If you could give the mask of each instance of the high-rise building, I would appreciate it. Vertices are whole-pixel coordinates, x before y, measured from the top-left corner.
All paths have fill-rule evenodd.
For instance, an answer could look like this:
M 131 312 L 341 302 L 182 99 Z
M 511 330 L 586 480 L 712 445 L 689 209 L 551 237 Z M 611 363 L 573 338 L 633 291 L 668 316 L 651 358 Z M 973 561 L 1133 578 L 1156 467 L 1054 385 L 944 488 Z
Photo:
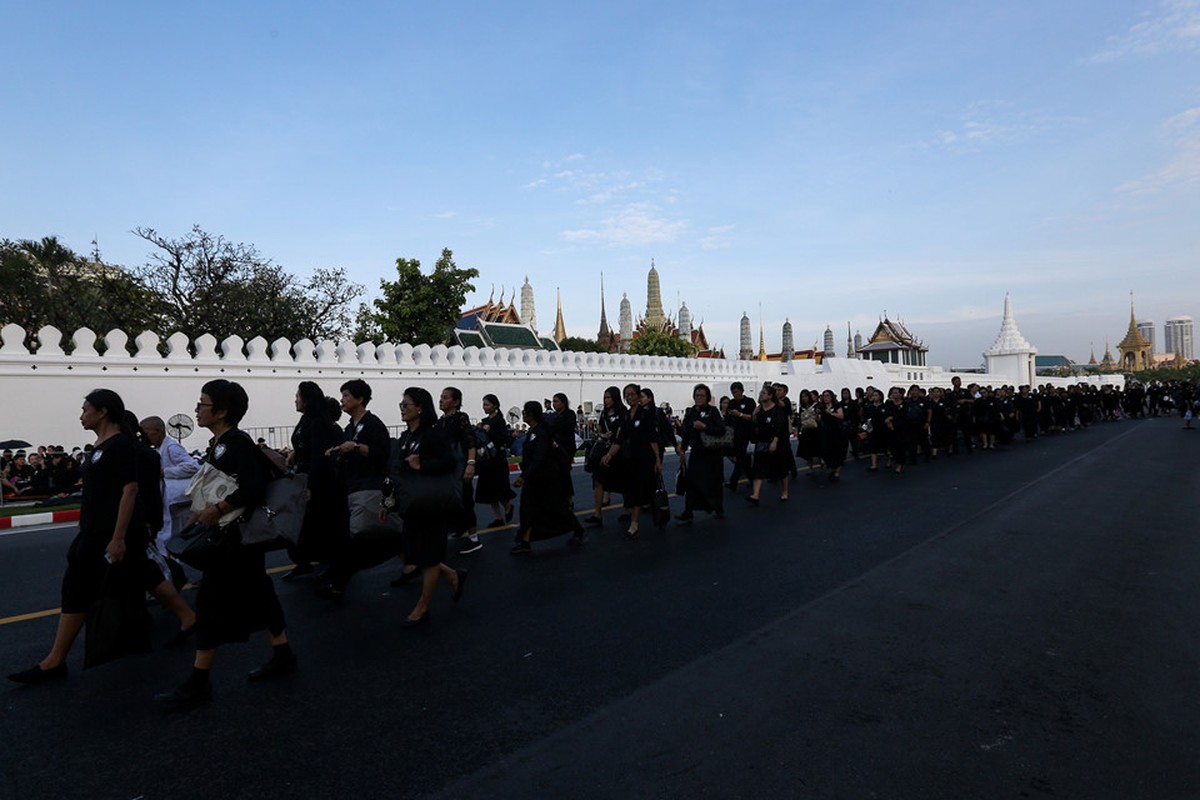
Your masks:
M 1158 352 L 1155 333 L 1155 323 L 1151 320 L 1141 320 L 1137 322 L 1137 330 L 1150 344 L 1150 349 L 1152 354 Z
M 1165 352 L 1169 354 L 1178 354 L 1187 360 L 1195 360 L 1193 318 L 1185 315 L 1168 318 L 1165 324 Z

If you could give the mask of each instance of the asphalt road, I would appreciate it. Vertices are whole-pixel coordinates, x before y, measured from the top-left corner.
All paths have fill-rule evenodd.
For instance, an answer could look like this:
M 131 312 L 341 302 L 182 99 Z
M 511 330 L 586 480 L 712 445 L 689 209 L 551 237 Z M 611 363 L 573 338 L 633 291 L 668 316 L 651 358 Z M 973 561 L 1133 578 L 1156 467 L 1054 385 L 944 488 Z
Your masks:
M 531 558 L 508 555 L 509 531 L 488 535 L 482 552 L 455 560 L 472 568 L 465 598 L 455 607 L 443 586 L 429 626 L 407 632 L 395 626 L 415 601 L 415 588 L 389 589 L 393 565 L 362 574 L 338 608 L 312 597 L 310 585 L 279 584 L 301 670 L 276 684 L 249 685 L 243 674 L 267 656 L 265 639 L 221 650 L 214 675 L 214 703 L 187 715 L 164 715 L 150 701 L 154 691 L 172 686 L 188 671 L 190 653 L 161 650 L 81 673 L 76 651 L 70 681 L 56 686 L 0 688 L 0 798 L 441 797 L 1190 798 L 1200 797 L 1200 627 L 1197 600 L 1200 435 L 1166 419 L 1115 423 L 916 467 L 900 478 L 850 465 L 838 486 L 801 478 L 786 506 L 769 487 L 759 509 L 729 495 L 727 522 L 704 519 L 624 542 L 614 518 L 578 551 L 559 539 L 537 544 Z M 13 616 L 54 607 L 68 530 L 0 537 L 0 670 L 24 668 L 41 657 L 54 631 L 53 617 L 6 623 Z M 169 636 L 172 621 L 159 617 L 161 637 Z

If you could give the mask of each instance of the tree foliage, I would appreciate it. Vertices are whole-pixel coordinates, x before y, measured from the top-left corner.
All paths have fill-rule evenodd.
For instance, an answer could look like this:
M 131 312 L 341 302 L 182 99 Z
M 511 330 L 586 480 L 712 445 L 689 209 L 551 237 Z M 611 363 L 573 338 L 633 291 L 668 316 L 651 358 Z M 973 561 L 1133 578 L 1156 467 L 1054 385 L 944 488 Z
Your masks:
M 170 238 L 149 227 L 136 227 L 133 233 L 155 246 L 139 276 L 161 303 L 165 330 L 182 332 L 192 339 L 208 332 L 219 340 L 234 334 L 247 339 L 260 335 L 270 341 L 282 337 L 292 341 L 346 338 L 350 330 L 352 301 L 362 294 L 363 287 L 348 280 L 342 268 L 317 268 L 307 281 L 302 281 L 262 255 L 253 244 L 234 243 L 219 235 L 210 234 L 196 225 L 183 237 Z
M 676 336 L 672 336 L 658 331 L 649 331 L 639 336 L 632 341 L 627 352 L 632 354 L 680 357 L 691 357 L 695 355 L 695 347 L 689 342 Z
M 596 353 L 607 352 L 606 348 L 602 347 L 597 341 L 583 337 L 567 336 L 559 344 L 561 350 L 567 352 L 590 353 Z
M 478 269 L 456 267 L 451 249 L 444 248 L 430 275 L 422 273 L 419 259 L 396 259 L 397 279 L 393 281 L 381 280 L 380 287 L 382 296 L 374 300 L 371 308 L 365 304 L 360 306 L 356 339 L 363 340 L 418 344 L 437 344 L 445 342 L 458 320 L 467 294 L 475 289 L 471 281 L 479 275 Z
M 157 329 L 161 320 L 161 307 L 150 290 L 139 278 L 120 267 L 103 263 L 97 251 L 90 258 L 80 256 L 52 235 L 37 240 L 0 241 L 0 324 L 16 323 L 26 329 L 28 347 L 36 347 L 35 333 L 44 325 L 53 325 L 68 338 L 79 328 L 89 328 L 101 336 L 115 328 L 132 333 Z M 69 338 L 61 344 L 69 351 L 71 344 Z

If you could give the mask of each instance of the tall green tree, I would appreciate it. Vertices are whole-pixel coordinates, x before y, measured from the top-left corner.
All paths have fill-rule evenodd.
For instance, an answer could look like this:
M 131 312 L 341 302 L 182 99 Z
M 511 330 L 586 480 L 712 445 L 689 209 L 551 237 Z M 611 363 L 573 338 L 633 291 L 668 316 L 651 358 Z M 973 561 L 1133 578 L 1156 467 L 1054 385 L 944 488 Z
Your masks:
M 632 341 L 628 349 L 630 354 L 681 357 L 691 357 L 695 355 L 695 348 L 692 344 L 677 336 L 673 336 L 657 331 L 650 331 L 639 336 Z
M 220 340 L 233 334 L 248 339 L 259 335 L 270 341 L 282 337 L 292 341 L 346 338 L 351 331 L 351 303 L 363 293 L 363 287 L 348 280 L 342 268 L 319 268 L 304 282 L 261 254 L 253 244 L 233 243 L 222 236 L 208 233 L 196 225 L 183 237 L 171 238 L 149 227 L 137 227 L 133 233 L 155 246 L 139 276 L 162 301 L 165 330 L 184 332 L 191 340 L 207 332 Z
M 396 259 L 397 278 L 393 281 L 380 280 L 381 297 L 374 300 L 371 307 L 364 304 L 360 306 L 356 339 L 430 345 L 444 343 L 458 320 L 467 294 L 475 289 L 471 281 L 480 274 L 476 268 L 460 268 L 455 264 L 451 249 L 444 248 L 431 273 L 422 273 L 419 259 Z
M 101 336 L 113 329 L 121 329 L 132 335 L 160 327 L 162 307 L 148 287 L 135 275 L 121 267 L 104 263 L 96 251 L 90 258 L 81 256 L 52 235 L 36 240 L 0 240 L 0 324 L 17 323 L 27 331 L 27 346 L 36 347 L 35 333 L 44 325 L 53 325 L 65 335 L 63 345 L 69 352 L 71 335 L 80 328 L 88 327 Z

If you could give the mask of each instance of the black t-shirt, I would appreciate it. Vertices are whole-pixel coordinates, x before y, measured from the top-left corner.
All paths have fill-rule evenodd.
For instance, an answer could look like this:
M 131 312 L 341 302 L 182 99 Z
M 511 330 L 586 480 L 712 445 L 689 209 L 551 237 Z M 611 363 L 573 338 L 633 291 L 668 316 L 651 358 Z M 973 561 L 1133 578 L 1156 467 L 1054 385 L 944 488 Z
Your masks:
M 344 432 L 345 440 L 365 445 L 370 453 L 364 456 L 355 451 L 339 457 L 338 464 L 341 475 L 348 492 L 380 489 L 387 474 L 388 462 L 390 450 L 390 437 L 384 423 L 375 415 L 368 410 L 357 423 L 352 421 L 346 425 Z
M 728 411 L 735 411 L 748 415 L 752 415 L 756 407 L 756 403 L 752 399 L 744 395 L 739 399 L 731 399 L 728 407 Z M 741 438 L 749 438 L 751 432 L 754 426 L 753 420 L 748 417 L 744 419 L 739 416 L 732 418 L 735 430 L 735 435 Z
M 125 487 L 129 484 L 137 484 L 137 470 L 134 443 L 126 434 L 119 433 L 96 445 L 88 457 L 88 466 L 83 484 L 80 517 L 80 531 L 84 537 L 97 543 L 110 541 L 116 526 L 119 508 Z M 139 544 L 138 531 L 142 529 L 136 508 L 126 532 L 126 548 L 132 550 Z M 139 543 L 144 548 L 144 540 Z

